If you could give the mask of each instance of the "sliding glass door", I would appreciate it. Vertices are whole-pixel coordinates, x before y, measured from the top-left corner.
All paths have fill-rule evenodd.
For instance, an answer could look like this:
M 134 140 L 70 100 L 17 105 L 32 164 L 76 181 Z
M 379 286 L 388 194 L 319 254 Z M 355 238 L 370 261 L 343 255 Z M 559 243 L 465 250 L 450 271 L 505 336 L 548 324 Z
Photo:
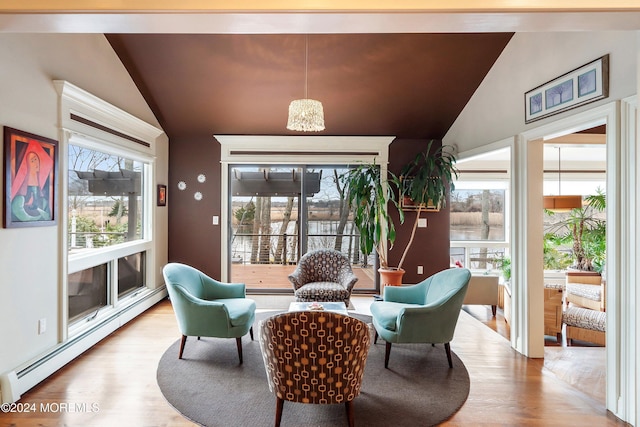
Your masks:
M 354 290 L 374 290 L 373 259 L 367 259 L 359 252 L 358 237 L 345 198 L 345 191 L 340 178 L 349 166 L 277 165 L 229 165 L 230 198 L 229 267 L 231 281 L 247 283 L 247 289 L 277 292 L 290 292 L 292 288 L 287 276 L 294 270 L 300 256 L 309 251 L 325 248 L 338 250 L 351 258 L 354 271 L 359 278 Z

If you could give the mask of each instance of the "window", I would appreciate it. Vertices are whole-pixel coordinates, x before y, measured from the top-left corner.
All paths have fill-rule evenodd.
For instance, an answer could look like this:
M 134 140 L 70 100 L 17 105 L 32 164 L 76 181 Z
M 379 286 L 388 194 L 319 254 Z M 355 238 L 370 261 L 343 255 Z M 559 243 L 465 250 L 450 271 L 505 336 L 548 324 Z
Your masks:
M 357 233 L 345 200 L 344 188 L 339 178 L 349 169 L 347 165 L 274 165 L 269 166 L 249 165 L 230 165 L 229 171 L 230 193 L 230 233 L 229 252 L 231 256 L 230 281 L 246 283 L 248 290 L 273 290 L 283 286 L 272 278 L 278 275 L 284 277 L 293 272 L 301 255 L 317 249 L 332 249 L 342 252 L 351 260 L 354 271 L 359 278 L 354 290 L 373 290 L 375 286 L 374 279 L 374 254 L 368 260 L 360 252 Z
M 459 240 L 505 241 L 505 189 L 457 189 L 451 193 L 450 212 L 451 217 L 450 232 L 450 240 Z
M 69 223 L 68 230 L 68 249 L 72 252 L 105 247 L 140 239 L 144 230 L 143 199 L 143 163 L 133 159 L 71 144 L 68 149 L 68 184 Z
M 82 319 L 93 320 L 102 308 L 115 305 L 119 299 L 145 286 L 145 252 L 139 252 L 135 246 L 121 257 L 122 249 L 116 249 L 118 245 L 143 241 L 146 222 L 144 201 L 148 167 L 148 163 L 118 150 L 115 154 L 107 151 L 102 144 L 98 150 L 90 141 L 74 136 L 68 146 L 68 236 L 67 240 L 70 264 L 68 282 L 68 319 L 72 323 Z M 93 253 L 97 254 L 87 267 L 75 272 L 76 260 L 83 260 L 82 265 L 93 258 Z M 113 254 L 108 248 L 114 248 Z
M 67 317 L 63 321 L 66 334 L 74 336 L 103 322 L 153 292 L 154 274 L 153 257 L 146 255 L 153 250 L 151 218 L 153 193 L 151 182 L 154 169 L 155 143 L 162 131 L 97 98 L 65 81 L 53 81 L 60 95 L 60 121 L 64 137 L 61 143 L 61 152 L 67 154 L 61 159 L 65 189 L 63 211 L 65 217 L 67 276 L 66 290 L 61 295 L 67 306 Z
M 70 274 L 68 281 L 68 316 L 71 321 L 90 315 L 109 303 L 108 297 L 107 286 L 108 281 L 107 276 L 107 264 L 100 264 L 100 265 Z
M 222 202 L 222 223 L 230 226 L 222 228 L 222 237 L 227 243 L 223 248 L 222 278 L 227 280 L 247 283 L 248 289 L 273 292 L 289 292 L 291 286 L 285 278 L 293 270 L 299 255 L 313 249 L 327 247 L 351 254 L 353 263 L 362 270 L 369 269 L 359 280 L 354 291 L 367 291 L 379 288 L 373 276 L 375 257 L 366 260 L 359 254 L 357 236 L 349 221 L 348 214 L 341 202 L 344 196 L 336 177 L 353 165 L 363 162 L 377 162 L 386 173 L 389 145 L 394 137 L 253 136 L 215 136 L 221 145 L 222 185 L 230 190 Z M 274 271 L 282 273 L 281 280 L 273 280 Z M 279 263 L 277 268 L 267 262 Z
M 450 208 L 450 234 L 451 246 L 450 250 L 451 264 L 477 270 L 489 270 L 497 268 L 496 259 L 500 259 L 507 255 L 507 227 L 506 202 L 507 196 L 506 183 L 470 182 L 459 182 L 451 195 Z
M 118 278 L 117 282 L 118 288 L 118 297 L 120 298 L 144 286 L 145 268 L 145 257 L 146 253 L 142 252 L 119 258 L 118 261 Z

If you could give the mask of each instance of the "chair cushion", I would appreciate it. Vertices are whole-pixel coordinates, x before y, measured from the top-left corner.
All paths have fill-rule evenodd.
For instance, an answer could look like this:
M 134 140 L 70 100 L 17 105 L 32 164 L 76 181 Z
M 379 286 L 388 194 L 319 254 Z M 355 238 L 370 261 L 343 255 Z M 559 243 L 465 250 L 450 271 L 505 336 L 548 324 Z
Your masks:
M 312 282 L 304 285 L 295 291 L 296 301 L 304 302 L 311 301 L 345 301 L 350 299 L 350 291 L 346 289 L 341 284 L 333 282 Z
M 229 319 L 232 326 L 241 326 L 245 325 L 253 319 L 256 307 L 255 300 L 244 298 L 234 298 L 232 299 L 216 299 L 215 302 L 223 303 L 227 308 L 229 315 Z
M 406 307 L 417 307 L 417 305 L 392 302 L 375 302 L 371 304 L 370 309 L 372 316 L 375 318 L 378 325 L 389 331 L 395 331 L 397 326 L 397 319 L 400 313 L 400 311 Z
M 606 328 L 606 312 L 598 311 L 580 307 L 569 307 L 563 314 L 563 322 L 567 325 L 590 330 L 605 332 Z
M 553 289 L 565 291 L 565 282 L 556 282 L 550 281 L 544 283 L 544 288 L 547 289 Z
M 595 301 L 601 301 L 601 285 L 596 285 L 576 283 L 566 283 L 566 290 L 567 294 L 571 294 Z

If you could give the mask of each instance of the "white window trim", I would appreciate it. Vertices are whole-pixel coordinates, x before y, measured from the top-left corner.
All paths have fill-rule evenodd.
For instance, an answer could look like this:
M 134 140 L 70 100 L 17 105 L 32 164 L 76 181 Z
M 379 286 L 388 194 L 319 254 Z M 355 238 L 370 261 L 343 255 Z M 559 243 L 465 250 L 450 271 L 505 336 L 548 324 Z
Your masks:
M 387 175 L 389 145 L 396 138 L 392 136 L 254 136 L 232 135 L 214 135 L 221 145 L 221 210 L 220 214 L 221 224 L 229 224 L 229 187 L 228 176 L 230 164 L 259 164 L 263 165 L 272 164 L 302 164 L 325 165 L 369 163 L 375 162 L 380 165 L 382 177 Z M 231 230 L 223 226 L 221 230 L 221 274 L 222 280 L 228 280 L 228 241 Z
M 112 305 L 101 310 L 92 322 L 81 322 L 70 327 L 68 316 L 68 273 L 106 263 L 112 263 L 120 257 L 146 251 L 146 274 L 145 283 L 150 284 L 155 283 L 155 269 L 153 251 L 152 220 L 155 168 L 156 139 L 162 135 L 163 131 L 143 121 L 121 109 L 66 81 L 54 79 L 53 83 L 59 95 L 60 160 L 62 200 L 68 200 L 68 150 L 69 144 L 77 145 L 96 150 L 125 156 L 144 163 L 144 222 L 143 239 L 72 256 L 68 254 L 67 236 L 68 232 L 67 218 L 69 214 L 67 203 L 61 203 L 61 215 L 63 219 L 59 239 L 61 243 L 60 294 L 60 309 L 59 313 L 60 339 L 63 342 L 74 336 L 94 327 L 153 291 L 149 288 L 119 302 L 110 284 L 109 290 L 114 297 Z M 117 273 L 117 267 L 110 266 L 110 273 Z M 73 115 L 85 120 L 74 120 Z M 83 121 L 91 122 L 97 126 L 92 126 Z M 106 132 L 101 127 L 111 130 Z M 127 138 L 134 138 L 136 142 Z

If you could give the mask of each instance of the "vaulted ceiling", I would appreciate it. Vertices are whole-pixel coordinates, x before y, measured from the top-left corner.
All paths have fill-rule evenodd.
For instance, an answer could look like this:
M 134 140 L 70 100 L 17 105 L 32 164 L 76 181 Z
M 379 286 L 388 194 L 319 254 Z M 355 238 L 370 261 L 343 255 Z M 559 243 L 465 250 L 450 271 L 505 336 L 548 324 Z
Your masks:
M 326 129 L 318 134 L 327 135 L 386 135 L 404 138 L 443 138 L 514 33 L 458 33 L 434 34 L 414 33 L 410 34 L 275 34 L 262 35 L 214 34 L 109 34 L 107 38 L 129 72 L 169 137 L 210 137 L 215 134 L 276 135 L 300 134 L 286 129 L 288 106 L 291 101 L 305 96 L 305 42 L 308 46 L 307 82 L 308 97 L 320 100 L 324 105 Z

